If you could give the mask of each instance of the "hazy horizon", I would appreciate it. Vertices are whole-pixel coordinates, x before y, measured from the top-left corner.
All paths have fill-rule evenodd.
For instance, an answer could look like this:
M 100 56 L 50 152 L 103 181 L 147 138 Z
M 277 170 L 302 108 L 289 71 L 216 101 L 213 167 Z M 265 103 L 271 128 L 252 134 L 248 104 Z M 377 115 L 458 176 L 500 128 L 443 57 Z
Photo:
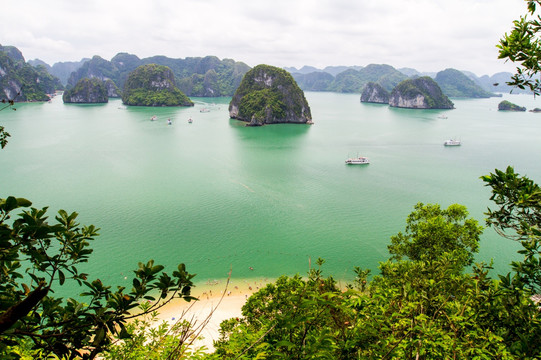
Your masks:
M 498 59 L 497 45 L 502 36 L 512 28 L 513 21 L 526 14 L 526 3 L 522 0 L 459 0 L 451 2 L 440 0 L 392 0 L 381 2 L 373 0 L 358 2 L 343 0 L 273 0 L 233 0 L 226 2 L 215 0 L 184 0 L 180 2 L 165 0 L 153 2 L 134 0 L 72 2 L 67 0 L 52 0 L 47 2 L 30 0 L 23 2 L 9 2 L 3 5 L 0 17 L 0 44 L 17 46 L 27 59 L 39 59 L 51 65 L 57 62 L 76 61 L 96 55 L 108 60 L 121 51 L 144 58 L 159 54 L 172 58 L 196 57 L 209 55 L 241 61 L 252 67 L 262 63 L 280 67 L 300 67 L 307 65 L 322 69 L 326 66 L 365 66 L 369 64 L 388 64 L 396 68 L 411 67 L 421 72 L 435 72 L 450 68 L 472 72 L 478 75 L 489 75 L 503 71 L 514 72 L 515 66 Z

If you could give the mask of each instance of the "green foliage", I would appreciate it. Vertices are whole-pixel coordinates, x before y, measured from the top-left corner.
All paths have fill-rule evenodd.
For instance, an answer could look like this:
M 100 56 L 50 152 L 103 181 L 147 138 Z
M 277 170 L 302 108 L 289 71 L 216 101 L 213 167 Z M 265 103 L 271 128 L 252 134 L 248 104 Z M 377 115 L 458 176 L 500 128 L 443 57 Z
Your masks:
M 216 351 L 210 358 L 223 359 L 244 359 L 269 358 L 296 359 L 325 358 L 332 359 L 349 358 L 347 342 L 351 340 L 351 333 L 348 329 L 353 320 L 351 309 L 345 306 L 345 300 L 351 295 L 347 292 L 342 293 L 332 278 L 322 278 L 320 270 L 312 270 L 306 280 L 297 275 L 293 277 L 282 276 L 274 283 L 268 285 L 250 297 L 242 309 L 243 318 L 231 319 L 221 324 L 220 338 L 215 344 Z
M 13 211 L 31 206 L 29 201 L 23 198 L 8 197 L 0 200 L 0 316 L 0 353 L 3 358 L 17 358 L 16 353 L 23 346 L 26 352 L 41 358 L 54 354 L 59 357 L 79 357 L 83 359 L 93 359 L 99 353 L 109 347 L 114 339 L 128 336 L 125 323 L 128 319 L 139 316 L 131 313 L 142 301 L 151 301 L 144 313 L 157 310 L 170 298 L 178 296 L 189 301 L 193 275 L 187 273 L 183 264 L 170 276 L 163 272 L 163 266 L 154 264 L 152 260 L 146 263 L 140 263 L 134 273 L 133 286 L 129 292 L 123 286 L 113 290 L 98 279 L 92 281 L 88 280 L 89 275 L 78 271 L 78 265 L 88 261 L 91 253 L 90 244 L 98 233 L 94 226 L 81 226 L 76 222 L 77 214 L 60 210 L 53 224 L 48 223 L 47 208 L 40 209 L 32 208 L 14 216 Z M 73 286 L 80 286 L 85 289 L 82 295 L 86 300 L 81 302 L 75 298 L 64 299 L 55 297 L 53 287 L 61 287 L 69 282 Z
M 511 266 L 516 274 L 512 278 L 507 276 L 507 284 L 514 287 L 525 287 L 536 293 L 541 293 L 541 189 L 537 184 L 527 177 L 518 175 L 511 166 L 504 171 L 498 170 L 482 178 L 486 185 L 492 188 L 492 194 L 491 198 L 499 208 L 495 210 L 487 210 L 487 224 L 492 227 L 502 236 L 520 242 L 523 248 L 518 252 L 525 257 L 522 261 L 514 261 Z
M 451 205 L 446 209 L 442 210 L 439 205 L 419 203 L 415 205 L 414 210 L 407 218 L 407 225 L 404 233 L 400 232 L 396 235 L 391 237 L 391 243 L 388 247 L 393 259 L 400 259 L 406 257 L 414 261 L 422 260 L 429 262 L 436 260 L 445 254 L 452 253 L 461 271 L 462 266 L 471 265 L 473 261 L 473 254 L 478 251 L 479 238 L 482 232 L 482 228 L 474 218 L 467 218 L 468 212 L 464 206 L 456 204 Z
M 8 142 L 7 138 L 11 136 L 4 128 L 3 126 L 0 126 L 0 148 L 4 148 L 7 144 Z
M 286 107 L 278 93 L 274 92 L 270 89 L 263 89 L 261 90 L 256 90 L 243 96 L 239 105 L 239 117 L 246 119 L 250 119 L 254 118 L 259 121 L 262 122 L 269 111 L 277 118 L 285 118 L 286 112 Z
M 194 106 L 193 102 L 176 87 L 174 83 L 174 76 L 171 70 L 164 66 L 153 64 L 140 66 L 129 75 L 124 87 L 122 99 L 124 104 L 128 105 L 151 106 Z
M 487 314 L 480 311 L 479 307 L 486 304 L 487 296 L 494 291 L 494 283 L 488 278 L 486 269 L 476 268 L 473 276 L 456 272 L 455 258 L 448 253 L 432 262 L 413 261 L 385 262 L 380 265 L 381 275 L 375 278 L 370 285 L 370 296 L 363 296 L 358 298 L 355 305 L 364 320 L 356 326 L 359 333 L 359 345 L 365 358 L 412 359 L 461 358 L 512 359 L 510 347 L 500 334 L 506 324 L 490 322 L 480 317 Z M 496 320 L 489 303 L 490 320 Z M 521 296 L 524 302 L 528 301 L 527 297 Z M 530 303 L 530 313 L 534 308 Z
M 205 348 L 195 349 L 190 348 L 191 341 L 188 337 L 192 325 L 186 320 L 179 321 L 171 325 L 164 321 L 159 323 L 156 312 L 153 312 L 126 324 L 126 329 L 127 337 L 122 339 L 118 339 L 108 350 L 103 353 L 103 358 L 107 360 L 115 360 L 119 359 L 130 360 L 163 359 L 202 359 Z M 148 306 L 142 303 L 141 311 L 145 312 Z
M 506 33 L 497 46 L 499 49 L 499 58 L 509 60 L 518 64 L 515 74 L 507 84 L 522 89 L 528 88 L 536 95 L 541 94 L 541 82 L 539 78 L 535 76 L 541 71 L 541 66 L 540 62 L 541 54 L 541 42 L 539 36 L 539 32 L 541 29 L 541 18 L 536 12 L 537 6 L 541 4 L 540 0 L 527 0 L 528 13 L 534 18 L 529 19 L 527 15 L 523 16 L 513 22 L 514 26 L 510 33 Z
M 8 142 L 7 138 L 11 136 L 5 129 L 3 126 L 0 126 L 0 148 L 2 149 L 6 146 Z M 3 99 L 2 98 L 1 103 L 6 105 L 0 108 L 0 111 L 10 108 L 13 110 L 17 109 L 13 107 L 14 103 L 14 100 L 9 100 Z
M 297 275 L 291 278 L 284 276 L 251 296 L 242 310 L 243 317 L 225 321 L 221 324 L 220 339 L 215 344 L 216 352 L 208 356 L 212 359 L 312 359 L 538 359 L 541 355 L 541 321 L 539 309 L 530 298 L 531 292 L 518 286 L 512 275 L 502 276 L 497 281 L 488 275 L 491 267 L 483 264 L 475 265 L 470 273 L 464 273 L 465 265 L 470 264 L 477 249 L 481 228 L 475 220 L 467 218 L 468 213 L 462 205 L 453 205 L 443 210 L 437 205 L 417 204 L 408 221 L 405 233 L 393 237 L 390 247 L 394 261 L 389 260 L 380 264 L 380 274 L 367 283 L 369 271 L 355 268 L 356 279 L 347 292 L 340 291 L 332 278 L 323 278 L 320 270 L 312 270 L 306 280 Z M 539 207 L 539 188 L 527 179 L 517 177 L 510 171 L 486 179 L 497 189 L 493 200 L 512 209 L 503 210 L 503 214 L 489 216 L 508 227 L 517 228 L 523 236 L 531 237 L 532 226 L 523 227 L 524 223 L 538 223 L 537 212 L 534 216 L 524 208 Z M 516 210 L 517 202 L 508 201 L 509 193 L 515 194 L 515 188 L 525 190 L 519 198 L 524 207 Z

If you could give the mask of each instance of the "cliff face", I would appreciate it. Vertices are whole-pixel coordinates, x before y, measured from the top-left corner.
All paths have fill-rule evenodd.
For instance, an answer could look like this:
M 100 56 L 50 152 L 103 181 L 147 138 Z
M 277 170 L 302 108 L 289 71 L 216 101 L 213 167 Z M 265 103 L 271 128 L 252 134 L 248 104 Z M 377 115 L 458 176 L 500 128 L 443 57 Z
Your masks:
M 431 78 L 427 76 L 418 78 L 404 80 L 393 89 L 389 99 L 389 105 L 395 107 L 421 109 L 453 109 L 454 105 L 445 94 L 444 95 L 437 83 Z
M 373 82 L 369 82 L 365 86 L 361 95 L 360 101 L 363 102 L 377 103 L 388 104 L 389 102 L 389 94 L 382 86 L 378 84 Z
M 120 90 L 112 80 L 108 79 L 104 82 L 107 92 L 107 96 L 110 97 L 118 98 L 121 97 L 121 92 Z
M 18 49 L 12 46 L 0 46 L 0 99 L 19 101 L 45 101 L 49 99 L 48 94 L 54 93 L 56 89 L 61 89 L 62 87 L 59 80 L 48 73 L 45 67 L 40 65 L 36 68 L 25 62 L 23 55 Z
M 64 103 L 108 103 L 107 89 L 103 81 L 95 78 L 91 79 L 86 78 L 80 80 L 72 89 L 65 91 L 63 95 L 63 99 Z
M 173 73 L 168 67 L 154 64 L 140 66 L 130 73 L 125 83 L 122 97 L 123 103 L 127 105 L 150 106 L 194 106 L 193 102 L 176 87 Z
M 230 117 L 247 122 L 252 126 L 258 126 L 266 124 L 283 123 L 305 123 L 311 119 L 311 111 L 302 91 L 293 78 L 287 71 L 279 68 L 267 65 L 258 65 L 251 70 L 246 74 L 231 101 L 229 107 Z
M 113 79 L 118 71 L 114 65 L 110 62 L 98 56 L 94 56 L 92 59 L 86 62 L 76 71 L 72 72 L 67 82 L 67 89 L 73 88 L 81 79 L 88 78 L 90 79 L 95 78 L 101 80 L 102 82 L 106 82 L 109 80 L 115 82 L 111 79 Z M 111 91 L 111 97 L 120 97 L 118 93 Z

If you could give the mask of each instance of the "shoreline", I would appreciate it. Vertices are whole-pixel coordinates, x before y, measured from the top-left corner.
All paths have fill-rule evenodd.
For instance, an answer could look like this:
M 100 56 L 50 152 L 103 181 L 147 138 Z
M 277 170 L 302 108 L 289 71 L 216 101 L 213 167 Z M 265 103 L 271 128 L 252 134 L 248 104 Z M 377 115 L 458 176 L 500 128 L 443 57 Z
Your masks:
M 158 313 L 156 325 L 166 322 L 171 325 L 180 320 L 186 320 L 192 323 L 197 338 L 191 343 L 194 348 L 206 347 L 205 353 L 214 351 L 213 342 L 219 338 L 220 323 L 228 319 L 242 316 L 242 307 L 251 295 L 275 280 L 266 278 L 253 278 L 249 279 L 231 279 L 227 285 L 227 279 L 208 281 L 204 284 L 196 284 L 190 294 L 200 300 L 188 302 L 176 297 L 157 311 Z

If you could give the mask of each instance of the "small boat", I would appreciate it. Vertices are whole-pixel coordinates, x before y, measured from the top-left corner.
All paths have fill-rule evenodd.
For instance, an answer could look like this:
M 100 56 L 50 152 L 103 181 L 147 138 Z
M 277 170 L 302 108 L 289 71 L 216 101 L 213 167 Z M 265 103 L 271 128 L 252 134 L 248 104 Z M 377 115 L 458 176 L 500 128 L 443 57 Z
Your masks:
M 311 120 L 307 120 L 306 124 L 311 125 L 313 125 L 315 123 Z
M 157 120 L 157 116 L 155 115 L 154 115 L 149 119 L 152 121 L 153 121 Z
M 210 112 L 210 109 L 207 108 L 203 108 L 199 110 L 201 111 L 199 112 L 203 113 Z
M 360 156 L 361 157 L 353 158 L 349 158 L 344 162 L 348 165 L 362 165 L 369 164 L 370 162 L 368 158 Z
M 451 139 L 444 141 L 444 146 L 459 146 L 461 145 L 461 141 L 452 139 Z
M 441 119 L 448 119 L 448 117 L 442 114 L 443 115 L 439 115 L 438 118 Z
M 193 121 L 190 117 L 188 120 L 188 124 L 189 122 L 190 124 L 194 122 Z

